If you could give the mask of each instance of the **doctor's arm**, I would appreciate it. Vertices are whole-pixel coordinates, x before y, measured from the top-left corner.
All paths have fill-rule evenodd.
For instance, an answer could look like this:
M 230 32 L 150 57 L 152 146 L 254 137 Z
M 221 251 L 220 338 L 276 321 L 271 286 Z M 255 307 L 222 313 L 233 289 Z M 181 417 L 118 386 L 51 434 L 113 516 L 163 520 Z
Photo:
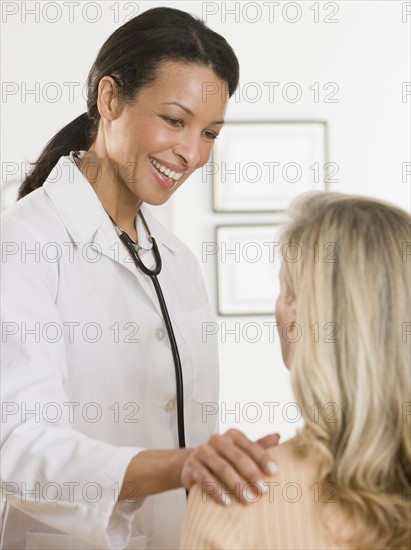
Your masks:
M 143 451 L 133 458 L 126 471 L 119 499 L 127 499 L 140 498 L 156 493 L 181 487 L 189 489 L 197 482 L 207 483 L 211 490 L 210 495 L 216 502 L 228 504 L 228 500 L 224 496 L 224 490 L 237 490 L 239 500 L 246 503 L 244 486 L 250 483 L 261 483 L 265 477 L 277 472 L 277 467 L 265 449 L 277 444 L 280 436 L 275 434 L 266 437 L 256 442 L 249 440 L 244 434 L 237 430 L 231 429 L 224 434 L 211 436 L 208 442 L 194 449 L 161 450 L 155 451 Z
M 117 503 L 118 493 L 128 464 L 142 449 L 135 447 L 120 447 L 85 435 L 73 427 L 72 413 L 75 403 L 71 403 L 64 386 L 67 375 L 67 352 L 63 338 L 55 339 L 43 329 L 50 326 L 61 327 L 62 321 L 55 303 L 58 286 L 58 264 L 46 261 L 36 250 L 46 244 L 44 229 L 27 224 L 20 218 L 18 222 L 6 219 L 2 226 L 2 329 L 2 400 L 3 406 L 1 452 L 3 501 L 38 521 L 102 548 L 120 547 L 126 544 L 130 533 L 131 518 L 140 503 L 129 504 Z M 29 252 L 22 262 L 23 246 Z M 13 529 L 21 529 L 14 524 Z

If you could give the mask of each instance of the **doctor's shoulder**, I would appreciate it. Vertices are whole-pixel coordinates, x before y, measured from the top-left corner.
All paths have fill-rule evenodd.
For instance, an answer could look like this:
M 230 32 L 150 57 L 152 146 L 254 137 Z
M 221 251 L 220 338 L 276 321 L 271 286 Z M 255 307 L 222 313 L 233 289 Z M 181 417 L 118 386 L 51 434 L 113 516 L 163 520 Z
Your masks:
M 33 241 L 33 236 L 45 242 L 52 241 L 55 231 L 53 230 L 61 224 L 57 214 L 43 187 L 40 187 L 6 208 L 1 213 L 1 235 L 2 241 L 6 238 L 14 238 L 21 242 Z
M 35 278 L 40 279 L 48 285 L 51 295 L 55 298 L 57 294 L 59 274 L 58 260 L 59 250 L 63 250 L 62 243 L 67 240 L 64 229 L 43 188 L 38 188 L 4 210 L 1 214 L 0 238 L 1 242 L 1 274 L 4 285 L 3 291 L 20 293 L 22 284 L 26 289 L 30 287 L 34 291 L 33 282 Z

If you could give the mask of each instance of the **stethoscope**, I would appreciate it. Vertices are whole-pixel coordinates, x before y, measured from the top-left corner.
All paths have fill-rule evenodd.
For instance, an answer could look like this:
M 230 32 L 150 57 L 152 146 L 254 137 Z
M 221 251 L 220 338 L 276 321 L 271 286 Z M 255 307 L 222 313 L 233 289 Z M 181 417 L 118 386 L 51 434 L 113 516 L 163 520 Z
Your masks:
M 136 266 L 140 271 L 149 276 L 154 286 L 156 292 L 170 342 L 175 370 L 176 382 L 177 412 L 178 440 L 180 448 L 185 448 L 184 409 L 183 380 L 181 362 L 178 348 L 169 314 L 161 287 L 157 277 L 161 271 L 162 265 L 161 257 L 159 251 L 155 238 L 152 236 L 146 221 L 141 211 L 138 211 L 143 223 L 148 236 L 148 240 L 152 243 L 152 250 L 155 261 L 155 267 L 152 269 L 148 269 L 139 256 L 136 246 L 138 246 L 129 236 L 126 232 L 119 228 L 111 216 L 107 213 L 118 235 L 130 254 Z

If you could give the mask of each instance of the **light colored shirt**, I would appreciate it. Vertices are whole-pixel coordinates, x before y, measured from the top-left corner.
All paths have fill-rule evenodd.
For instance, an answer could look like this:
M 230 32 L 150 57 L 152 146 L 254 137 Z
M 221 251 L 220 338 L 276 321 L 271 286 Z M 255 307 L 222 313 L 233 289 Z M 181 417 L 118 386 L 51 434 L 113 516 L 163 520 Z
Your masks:
M 74 163 L 72 156 L 62 157 L 42 187 L 31 193 L 6 210 L 2 217 L 2 319 L 3 336 L 2 371 L 2 548 L 176 548 L 186 505 L 185 491 L 181 489 L 149 497 L 139 502 L 115 502 L 128 464 L 141 450 L 178 448 L 175 371 L 169 342 L 157 297 L 150 278 L 138 271 L 92 187 Z M 180 353 L 183 372 L 186 444 L 190 448 L 206 441 L 216 429 L 216 416 L 203 414 L 203 402 L 218 402 L 218 366 L 216 337 L 203 337 L 203 323 L 214 321 L 197 260 L 186 246 L 162 226 L 143 205 L 143 211 L 149 227 L 158 244 L 163 266 L 159 278 L 171 318 Z M 143 260 L 149 264 L 151 252 L 144 242 L 145 231 L 137 227 Z
M 343 533 L 342 528 L 345 524 L 338 502 L 338 487 L 331 485 L 321 492 L 318 477 L 318 461 L 313 457 L 301 458 L 296 451 L 295 438 L 277 447 L 270 449 L 270 453 L 279 468 L 279 473 L 265 479 L 268 491 L 265 495 L 255 487 L 257 494 L 253 502 L 249 504 L 242 504 L 231 494 L 232 504 L 226 507 L 213 501 L 210 494 L 214 489 L 206 485 L 203 489 L 199 483 L 190 491 L 180 546 L 181 549 L 193 550 L 198 549 L 232 550 L 236 549 L 321 550 L 348 549 L 347 545 L 337 543 L 336 536 Z M 248 488 L 246 494 L 253 498 Z

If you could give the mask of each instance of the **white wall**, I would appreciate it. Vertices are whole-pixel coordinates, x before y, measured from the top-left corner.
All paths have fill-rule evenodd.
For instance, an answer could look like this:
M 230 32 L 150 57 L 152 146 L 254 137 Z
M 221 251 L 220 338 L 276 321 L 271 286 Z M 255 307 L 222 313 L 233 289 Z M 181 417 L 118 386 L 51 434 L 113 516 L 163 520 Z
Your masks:
M 211 28 L 224 35 L 236 52 L 241 66 L 240 90 L 229 106 L 227 120 L 326 120 L 329 128 L 329 160 L 339 164 L 338 182 L 332 185 L 332 190 L 365 194 L 389 200 L 405 208 L 410 209 L 410 178 L 402 178 L 403 163 L 409 162 L 410 138 L 410 97 L 403 99 L 403 83 L 411 81 L 409 47 L 411 14 L 407 19 L 405 12 L 411 10 L 410 1 L 366 1 L 314 2 L 115 2 L 82 2 L 81 6 L 72 5 L 72 22 L 68 2 L 38 2 L 37 15 L 24 14 L 24 7 L 36 10 L 34 2 L 2 2 L 3 37 L 2 42 L 3 89 L 2 110 L 2 178 L 5 204 L 12 200 L 8 190 L 18 176 L 25 160 L 32 160 L 50 137 L 63 126 L 87 109 L 81 93 L 89 68 L 101 44 L 135 7 L 137 13 L 159 4 L 173 6 L 204 17 Z M 278 342 L 270 342 L 268 330 L 262 330 L 262 339 L 257 343 L 249 343 L 241 337 L 240 343 L 235 343 L 233 335 L 220 343 L 222 384 L 221 399 L 231 409 L 237 401 L 244 414 L 222 417 L 222 427 L 236 426 L 255 438 L 271 431 L 280 431 L 284 439 L 294 434 L 296 425 L 280 409 L 293 400 L 287 372 L 282 362 Z M 183 186 L 168 205 L 158 209 L 159 215 L 192 249 L 201 262 L 203 242 L 214 241 L 215 225 L 227 223 L 270 223 L 282 218 L 274 214 L 217 214 L 212 211 L 212 190 L 210 181 L 204 183 L 200 172 Z M 202 266 L 211 301 L 216 304 L 215 258 L 209 258 Z M 281 91 L 288 82 L 296 82 L 302 89 L 302 99 L 293 103 L 283 98 Z M 268 317 L 219 318 L 229 330 L 239 321 L 241 331 L 248 322 L 268 322 Z M 331 82 L 338 84 L 337 103 L 325 103 L 323 86 Z M 260 405 L 262 416 L 257 423 L 250 422 L 257 409 L 243 407 L 252 401 Z M 267 406 L 263 402 L 278 402 L 274 422 L 270 422 Z M 259 101 L 252 101 L 250 82 L 254 82 L 262 91 Z M 264 82 L 279 82 L 274 97 L 270 98 Z M 308 88 L 316 82 L 320 85 L 320 100 L 315 103 L 313 91 Z M 37 81 L 37 97 L 25 94 L 24 89 L 34 89 Z M 339 22 L 325 23 L 327 15 Z M 318 5 L 319 22 L 313 22 Z M 291 417 L 295 410 L 283 411 Z

